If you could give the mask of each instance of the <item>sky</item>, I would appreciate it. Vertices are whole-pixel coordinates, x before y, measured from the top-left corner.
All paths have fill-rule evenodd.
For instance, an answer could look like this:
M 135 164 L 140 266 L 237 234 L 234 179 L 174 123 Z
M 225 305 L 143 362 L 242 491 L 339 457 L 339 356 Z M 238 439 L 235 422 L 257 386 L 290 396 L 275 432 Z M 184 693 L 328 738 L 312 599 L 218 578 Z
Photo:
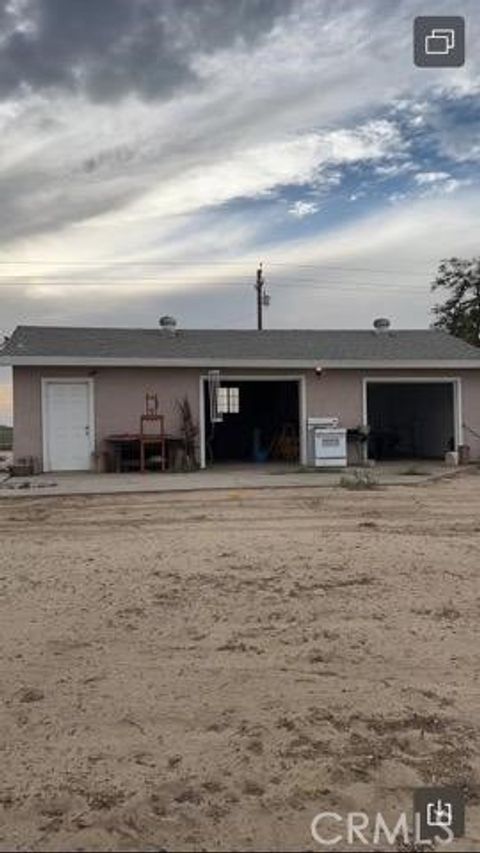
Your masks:
M 253 283 L 261 260 L 272 305 L 265 312 L 266 328 L 368 328 L 376 316 L 387 316 L 397 328 L 427 327 L 432 321 L 430 284 L 440 259 L 451 256 L 470 257 L 479 253 L 480 175 L 480 2 L 469 0 L 389 0 L 11 0 L 0 0 L 0 334 L 9 334 L 17 324 L 131 326 L 153 327 L 162 314 L 174 314 L 180 327 L 254 328 L 256 319 Z M 427 13 L 466 16 L 466 65 L 457 69 L 421 69 L 413 66 L 412 29 L 414 16 Z M 0 368 L 0 423 L 11 420 L 10 371 Z

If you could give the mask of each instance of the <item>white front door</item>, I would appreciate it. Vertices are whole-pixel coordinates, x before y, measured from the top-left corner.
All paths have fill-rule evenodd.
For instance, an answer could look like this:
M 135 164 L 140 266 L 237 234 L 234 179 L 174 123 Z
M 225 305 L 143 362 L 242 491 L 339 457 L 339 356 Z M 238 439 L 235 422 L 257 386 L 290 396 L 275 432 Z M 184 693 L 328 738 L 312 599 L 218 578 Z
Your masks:
M 53 380 L 44 382 L 44 449 L 45 453 L 44 470 L 51 471 L 72 470 L 89 470 L 91 466 L 91 454 L 93 450 L 93 434 L 91 388 L 91 382 L 87 380 L 66 382 Z

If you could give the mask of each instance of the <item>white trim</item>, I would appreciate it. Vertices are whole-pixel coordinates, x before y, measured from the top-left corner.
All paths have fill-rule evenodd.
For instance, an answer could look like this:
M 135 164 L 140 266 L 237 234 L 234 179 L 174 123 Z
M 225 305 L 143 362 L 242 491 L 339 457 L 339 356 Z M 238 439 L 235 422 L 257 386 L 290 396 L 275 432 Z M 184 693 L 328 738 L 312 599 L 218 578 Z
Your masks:
M 300 453 L 300 463 L 303 467 L 307 465 L 307 403 L 306 380 L 305 374 L 299 378 L 299 423 Z
M 362 377 L 362 424 L 364 427 L 368 426 L 368 406 L 367 389 L 367 385 L 368 379 Z M 368 461 L 368 437 L 367 440 L 362 442 L 362 451 L 363 461 L 366 462 Z
M 362 423 L 364 426 L 368 425 L 368 384 L 377 384 L 381 383 L 386 384 L 400 383 L 409 384 L 431 384 L 435 383 L 442 384 L 451 384 L 453 392 L 453 410 L 454 432 L 454 440 L 456 448 L 463 443 L 463 413 L 462 390 L 462 380 L 459 376 L 421 377 L 404 376 L 396 377 L 379 377 L 371 376 L 362 378 Z M 368 460 L 368 442 L 364 443 L 364 458 Z
M 244 374 L 224 374 L 220 373 L 220 382 L 225 381 L 229 382 L 236 381 L 242 382 L 259 381 L 275 381 L 282 382 L 289 381 L 298 383 L 299 448 L 299 461 L 301 465 L 306 465 L 307 438 L 306 433 L 307 424 L 306 411 L 306 379 L 305 375 L 291 374 L 274 375 L 264 374 L 260 375 Z M 200 468 L 206 468 L 205 392 L 204 384 L 208 379 L 208 375 L 201 374 L 199 378 L 200 385 L 199 398 L 200 407 L 199 418 L 200 452 Z
M 354 359 L 336 360 L 241 358 L 231 359 L 179 358 L 175 357 L 165 358 L 129 358 L 34 356 L 0 356 L 0 366 L 5 366 L 110 367 L 166 367 L 170 368 L 199 367 L 203 369 L 216 368 L 251 368 L 272 369 L 280 368 L 289 369 L 314 369 L 320 367 L 324 369 L 414 369 L 480 369 L 480 359 L 451 359 L 422 360 L 404 359 L 398 360 Z
M 454 413 L 455 421 L 456 447 L 464 443 L 463 426 L 463 407 L 462 384 L 461 379 L 459 377 L 454 384 Z
M 47 388 L 48 384 L 69 384 L 80 383 L 87 384 L 89 392 L 89 436 L 90 454 L 93 455 L 95 448 L 95 416 L 94 393 L 94 378 L 83 376 L 74 376 L 72 377 L 41 377 L 41 413 L 42 421 L 41 425 L 42 435 L 42 450 L 43 458 L 42 471 L 47 472 L 52 471 L 48 450 L 48 421 Z
M 205 395 L 204 376 L 200 374 L 199 379 L 199 430 L 200 452 L 200 469 L 206 469 L 206 447 L 205 414 Z

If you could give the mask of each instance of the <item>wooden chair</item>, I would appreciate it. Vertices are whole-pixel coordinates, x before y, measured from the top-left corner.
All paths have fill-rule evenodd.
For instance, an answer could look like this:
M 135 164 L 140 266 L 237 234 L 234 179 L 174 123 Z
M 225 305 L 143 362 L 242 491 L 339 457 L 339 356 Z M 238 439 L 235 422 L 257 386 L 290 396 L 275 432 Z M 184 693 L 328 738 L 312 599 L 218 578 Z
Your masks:
M 156 458 L 160 461 L 162 471 L 165 471 L 166 465 L 166 441 L 164 423 L 164 415 L 145 414 L 140 417 L 140 471 L 144 473 L 146 460 L 145 453 L 145 448 L 149 445 L 155 445 L 160 448 L 160 452 L 155 454 Z

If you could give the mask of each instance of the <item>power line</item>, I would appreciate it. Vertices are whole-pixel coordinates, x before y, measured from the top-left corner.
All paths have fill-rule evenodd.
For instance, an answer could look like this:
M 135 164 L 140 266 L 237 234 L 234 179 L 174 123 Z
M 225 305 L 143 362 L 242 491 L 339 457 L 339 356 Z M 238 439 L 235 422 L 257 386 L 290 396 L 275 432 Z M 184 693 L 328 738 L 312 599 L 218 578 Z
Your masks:
M 243 267 L 247 270 L 251 269 L 249 261 L 240 261 L 220 260 L 202 261 L 193 259 L 178 261 L 139 261 L 128 260 L 56 261 L 37 259 L 24 260 L 20 259 L 0 260 L 0 266 L 41 266 L 68 267 L 102 267 L 109 266 L 113 267 L 124 266 L 142 267 L 146 266 L 163 267 L 219 266 L 232 267 Z M 373 274 L 398 274 L 398 270 L 390 268 L 383 268 L 363 266 L 348 266 L 335 263 L 322 263 L 310 264 L 291 261 L 269 261 L 269 268 L 287 268 L 293 271 L 298 269 L 315 270 L 320 271 L 324 269 L 342 272 L 367 272 Z M 401 272 L 413 275 L 426 275 L 417 268 L 403 268 Z M 425 263 L 434 265 L 438 265 L 438 259 Z
M 101 278 L 87 277 L 63 278 L 38 275 L 34 276 L 12 276 L 8 278 L 0 276 L 0 286 L 6 287 L 15 286 L 54 286 L 69 287 L 82 285 L 89 286 L 126 286 L 134 288 L 140 285 L 196 285 L 204 287 L 231 287 L 248 286 L 248 282 L 244 276 L 229 277 L 229 281 L 210 281 L 204 278 L 193 279 L 184 277 L 171 277 L 145 276 L 125 279 L 114 277 Z M 320 287 L 327 286 L 355 286 L 370 285 L 376 288 L 387 288 L 392 286 L 391 282 L 368 279 L 326 278 L 318 276 L 296 276 L 290 281 L 285 281 L 283 277 L 277 281 L 269 279 L 269 287 L 274 288 L 294 288 L 307 284 Z M 407 282 L 416 287 L 426 284 L 430 284 L 431 280 L 426 277 L 414 282 L 411 277 L 399 279 L 395 276 L 391 278 L 395 287 L 403 281 L 408 286 Z
M 156 284 L 162 288 L 172 285 L 195 285 L 198 289 L 211 290 L 218 288 L 241 287 L 251 287 L 251 283 L 240 281 L 210 283 L 206 282 L 178 281 L 160 281 L 156 278 L 142 279 L 134 281 L 84 279 L 76 281 L 31 281 L 19 279 L 15 281 L 0 281 L 0 287 L 6 287 L 22 289 L 27 288 L 83 288 L 130 287 L 134 292 L 137 286 L 144 284 L 153 290 L 152 285 Z M 308 289 L 313 290 L 328 290 L 334 288 L 340 291 L 350 291 L 359 288 L 366 289 L 371 288 L 377 292 L 384 291 L 409 290 L 418 294 L 420 287 L 411 283 L 398 281 L 394 284 L 365 281 L 345 282 L 324 280 L 320 283 L 307 279 L 298 279 L 294 282 L 288 283 L 277 282 L 271 285 L 271 289 L 286 290 Z
M 123 281 L 132 284 L 149 281 L 157 282 L 162 281 L 176 281 L 187 280 L 187 276 L 178 272 L 174 272 L 166 277 L 166 273 L 162 272 L 158 275 L 129 275 L 129 276 L 112 273 L 105 275 L 88 275 L 86 270 L 85 273 L 73 274 L 67 273 L 69 282 L 84 281 L 115 283 Z M 273 279 L 269 277 L 269 281 L 276 287 L 288 277 L 288 286 L 293 286 L 298 281 L 339 281 L 344 280 L 344 273 L 341 277 L 334 279 L 327 279 L 318 271 L 310 273 L 306 272 L 297 274 L 296 269 L 292 268 L 292 275 L 287 275 L 283 272 L 279 274 Z M 8 276 L 8 281 L 36 281 L 40 280 L 65 282 L 64 278 L 60 279 L 60 273 L 42 273 L 34 273 L 16 274 Z M 249 277 L 248 273 L 229 273 L 225 276 L 230 280 L 217 283 L 228 285 L 230 281 L 240 280 L 246 283 Z M 402 276 L 412 278 L 411 274 L 398 270 L 389 274 L 392 277 Z M 189 283 L 196 280 L 203 281 L 208 280 L 203 272 L 197 277 L 188 278 Z M 7 280 L 7 275 L 0 272 L 0 281 Z M 419 273 L 423 281 L 428 276 Z M 329 274 L 338 271 L 330 269 Z

